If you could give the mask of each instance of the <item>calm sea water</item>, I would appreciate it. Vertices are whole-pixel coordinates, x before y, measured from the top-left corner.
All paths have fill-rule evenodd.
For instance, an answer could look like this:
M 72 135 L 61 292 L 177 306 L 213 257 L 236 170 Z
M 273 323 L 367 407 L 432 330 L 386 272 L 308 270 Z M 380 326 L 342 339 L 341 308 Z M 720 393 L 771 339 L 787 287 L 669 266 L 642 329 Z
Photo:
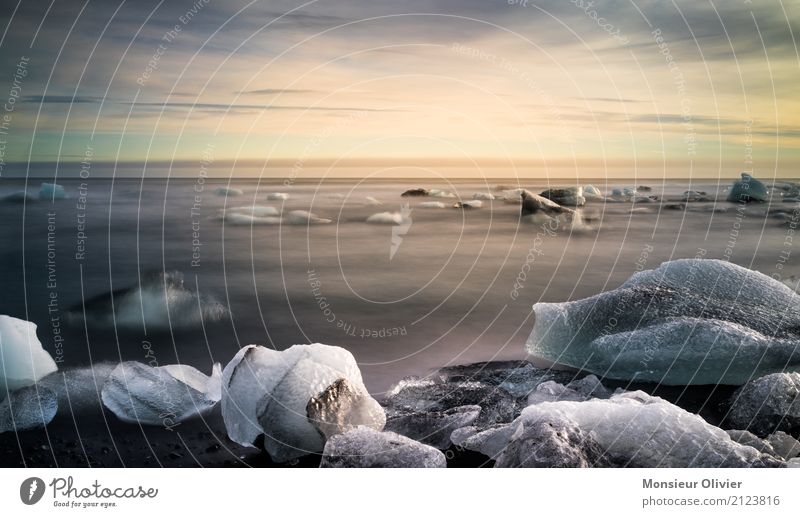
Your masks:
M 728 212 L 713 212 L 714 202 L 690 203 L 686 212 L 645 205 L 630 214 L 631 204 L 591 203 L 582 210 L 588 228 L 564 228 L 542 235 L 540 225 L 520 222 L 518 206 L 494 200 L 475 210 L 419 208 L 420 202 L 441 201 L 450 206 L 454 199 L 400 198 L 405 189 L 416 186 L 444 188 L 470 200 L 475 192 L 495 192 L 495 185 L 477 182 L 432 183 L 343 181 L 285 186 L 252 180 L 231 182 L 230 187 L 244 191 L 239 197 L 223 197 L 213 191 L 229 182 L 209 179 L 200 193 L 194 180 L 90 180 L 82 193 L 80 181 L 62 181 L 69 198 L 25 203 L 0 202 L 2 249 L 0 312 L 37 323 L 40 341 L 68 367 L 102 361 L 141 360 L 153 353 L 160 364 L 184 362 L 209 373 L 212 361 L 227 362 L 240 346 L 255 343 L 282 349 L 296 343 L 320 342 L 345 347 L 356 356 L 368 387 L 378 394 L 405 375 L 422 374 L 442 365 L 483 360 L 524 358 L 523 346 L 532 326 L 531 306 L 538 301 L 563 301 L 583 298 L 617 286 L 637 270 L 684 257 L 728 258 L 732 262 L 784 278 L 800 274 L 789 227 L 767 213 L 771 209 L 792 207 L 778 199 L 737 212 L 737 205 L 724 202 L 724 185 L 707 182 L 653 182 L 650 194 L 676 200 L 687 189 L 704 191 Z M 65 317 L 85 299 L 138 285 L 152 271 L 182 271 L 187 286 L 228 306 L 229 312 L 222 320 L 184 328 L 161 329 L 84 325 L 83 319 Z M 234 225 L 217 219 L 220 209 L 255 205 L 283 211 L 308 210 L 333 222 L 326 225 Z M 365 223 L 371 213 L 400 211 L 407 202 L 410 222 L 400 226 Z M 0 196 L 24 188 L 25 180 L 2 180 Z M 601 182 L 595 184 L 604 191 L 630 184 Z M 267 200 L 271 192 L 288 192 L 289 200 Z M 546 184 L 526 181 L 521 186 L 539 192 Z M 383 206 L 370 206 L 368 196 L 383 202 Z M 27 185 L 37 195 L 40 180 Z

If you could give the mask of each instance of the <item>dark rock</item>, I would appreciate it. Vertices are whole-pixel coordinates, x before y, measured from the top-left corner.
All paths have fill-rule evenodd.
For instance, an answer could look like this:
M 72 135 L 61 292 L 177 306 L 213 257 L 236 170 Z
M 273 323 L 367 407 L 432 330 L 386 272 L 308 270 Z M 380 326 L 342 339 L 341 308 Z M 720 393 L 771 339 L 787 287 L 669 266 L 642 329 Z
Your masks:
M 421 197 L 429 195 L 429 190 L 422 188 L 414 188 L 405 191 L 400 195 L 403 197 Z

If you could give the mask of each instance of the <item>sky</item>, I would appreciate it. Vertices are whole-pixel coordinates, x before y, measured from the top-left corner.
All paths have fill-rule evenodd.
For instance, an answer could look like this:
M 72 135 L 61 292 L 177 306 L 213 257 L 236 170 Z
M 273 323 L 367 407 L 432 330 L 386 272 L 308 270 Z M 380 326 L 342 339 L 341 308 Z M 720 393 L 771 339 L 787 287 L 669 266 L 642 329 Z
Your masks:
M 343 175 L 363 175 L 364 170 L 402 170 L 407 176 L 433 168 L 445 175 L 636 177 L 734 177 L 746 170 L 762 177 L 800 177 L 800 0 L 679 0 L 324 0 L 307 2 L 222 0 L 88 0 L 20 1 L 3 2 L 0 23 L 0 103 L 0 176 L 41 172 L 75 176 L 84 160 L 97 170 L 123 169 L 131 174 L 193 174 L 205 160 L 220 175 L 264 176 L 332 169 Z

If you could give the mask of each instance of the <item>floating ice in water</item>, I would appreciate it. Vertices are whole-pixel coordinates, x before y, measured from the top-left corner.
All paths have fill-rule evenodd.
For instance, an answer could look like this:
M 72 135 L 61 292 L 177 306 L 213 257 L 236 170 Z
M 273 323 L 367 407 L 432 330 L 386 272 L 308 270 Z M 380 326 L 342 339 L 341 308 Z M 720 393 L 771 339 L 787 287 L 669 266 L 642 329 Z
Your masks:
M 32 385 L 40 379 L 57 370 L 57 365 L 48 352 L 44 350 L 36 335 L 37 327 L 34 323 L 5 315 L 0 315 L 0 399 L 4 398 L 8 392 Z
M 380 206 L 384 204 L 379 200 L 374 197 L 368 195 L 365 199 L 366 204 L 370 206 Z
M 385 412 L 367 392 L 352 354 L 341 348 L 318 344 L 295 345 L 282 352 L 254 345 L 242 348 L 225 368 L 223 374 L 222 414 L 229 437 L 237 443 L 248 446 L 260 435 L 265 435 L 264 447 L 274 461 L 283 462 L 308 454 L 322 451 L 326 438 L 363 425 L 381 430 L 385 422 Z
M 58 403 L 55 393 L 47 388 L 35 386 L 28 386 L 9 393 L 7 397 L 0 402 L 0 433 L 9 432 L 15 432 L 43 427 L 49 423 L 57 413 Z
M 239 196 L 243 195 L 243 191 L 239 189 L 227 187 L 220 187 L 215 190 L 215 194 L 219 196 L 226 197 L 232 197 Z
M 550 189 L 541 192 L 541 196 L 563 206 L 579 207 L 585 204 L 586 200 L 583 194 L 583 187 L 577 186 L 579 187 L 558 188 Z
M 800 373 L 776 373 L 764 376 L 748 383 L 740 388 L 731 396 L 730 409 L 726 419 L 726 424 L 738 429 L 746 429 L 759 436 L 763 437 L 780 430 L 792 434 L 800 434 Z
M 602 197 L 602 192 L 597 188 L 592 185 L 587 185 L 583 187 L 583 193 L 584 197 Z
M 186 328 L 217 321 L 227 314 L 225 307 L 210 296 L 200 295 L 184 285 L 184 278 L 182 273 L 175 271 L 170 272 L 154 272 L 143 278 L 140 285 L 106 294 L 87 300 L 83 306 L 79 305 L 71 309 L 69 316 L 71 320 L 82 320 L 85 311 L 87 323 L 98 326 L 140 329 L 144 326 L 149 330 L 166 330 L 172 328 Z
M 39 192 L 39 198 L 43 200 L 64 199 L 68 197 L 63 186 L 58 184 L 52 183 L 42 183 Z
M 542 196 L 535 194 L 525 190 L 521 190 L 520 196 L 522 205 L 521 210 L 521 216 L 523 217 L 540 213 L 550 216 L 562 214 L 571 214 L 575 212 L 571 209 L 567 208 L 561 206 L 555 202 Z
M 543 423 L 566 429 L 561 441 L 552 436 L 544 440 L 543 452 L 561 448 L 567 453 L 565 457 L 575 459 L 580 465 L 584 460 L 590 464 L 602 454 L 604 460 L 620 466 L 651 468 L 781 466 L 781 462 L 750 447 L 736 442 L 724 431 L 707 423 L 699 416 L 688 412 L 659 398 L 638 391 L 615 394 L 608 399 L 594 399 L 581 402 L 571 401 L 545 402 L 525 408 L 519 418 L 507 426 L 514 430 L 496 431 L 494 451 L 502 447 L 502 439 L 508 435 L 507 443 L 498 456 L 498 466 L 522 464 L 521 458 L 535 458 L 541 446 L 539 440 L 524 441 L 532 437 L 529 431 L 539 429 Z M 557 460 L 558 455 L 547 454 Z
M 445 204 L 441 202 L 423 202 L 416 206 L 419 208 L 428 209 L 440 209 L 447 208 Z
M 288 224 L 299 225 L 328 224 L 332 222 L 331 219 L 322 218 L 310 212 L 302 210 L 296 210 L 289 213 L 285 221 Z
M 282 201 L 288 200 L 290 196 L 289 195 L 288 193 L 282 193 L 279 192 L 275 193 L 268 193 L 266 197 L 267 197 L 268 200 L 284 200 Z
M 455 198 L 456 196 L 452 193 L 448 191 L 439 189 L 430 189 L 427 194 L 429 197 L 450 198 Z
M 730 202 L 766 202 L 769 198 L 769 193 L 766 187 L 763 183 L 747 173 L 741 173 L 741 179 L 734 182 L 729 192 L 727 199 Z
M 486 192 L 479 192 L 473 194 L 472 198 L 476 200 L 485 200 L 490 201 L 495 199 L 495 197 L 492 193 Z
M 103 386 L 101 393 L 103 404 L 122 421 L 147 425 L 160 425 L 171 427 L 190 418 L 210 412 L 221 398 L 221 365 L 217 363 L 213 365 L 211 377 L 207 376 L 191 366 L 179 364 L 155 367 L 132 361 L 120 363 L 112 372 Z
M 253 205 L 251 206 L 246 206 L 230 208 L 220 211 L 220 218 L 230 225 L 273 225 L 281 223 L 280 212 L 274 207 Z
M 469 201 L 460 201 L 454 204 L 452 208 L 470 209 L 474 209 L 481 208 L 483 205 L 482 201 L 478 200 L 473 200 Z
M 628 213 L 633 214 L 647 214 L 654 213 L 653 209 L 644 207 L 636 207 L 638 208 L 633 208 L 628 211 Z
M 400 212 L 380 212 L 382 213 L 371 214 L 366 220 L 367 223 L 374 224 L 380 224 L 401 225 L 406 220 Z
M 534 306 L 535 324 L 525 347 L 530 354 L 610 378 L 658 382 L 670 385 L 708 384 L 743 384 L 753 377 L 800 366 L 800 297 L 780 282 L 760 273 L 718 260 L 685 259 L 663 263 L 658 269 L 636 273 L 619 288 L 582 300 L 563 303 L 539 303 Z
M 381 432 L 371 428 L 361 426 L 345 433 L 336 435 L 329 439 L 325 445 L 320 468 L 446 468 L 446 456 L 437 449 L 392 432 Z

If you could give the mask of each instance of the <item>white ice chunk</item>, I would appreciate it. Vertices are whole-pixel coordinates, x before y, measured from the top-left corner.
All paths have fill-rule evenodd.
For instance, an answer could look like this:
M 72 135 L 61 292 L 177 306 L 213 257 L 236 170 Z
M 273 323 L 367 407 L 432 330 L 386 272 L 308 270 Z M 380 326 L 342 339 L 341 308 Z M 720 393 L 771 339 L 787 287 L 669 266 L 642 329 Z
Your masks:
M 535 324 L 525 347 L 530 354 L 558 363 L 589 371 L 608 378 L 657 382 L 674 385 L 705 384 L 742 384 L 752 378 L 800 365 L 800 297 L 780 282 L 760 273 L 718 260 L 684 259 L 665 263 L 655 270 L 638 272 L 617 289 L 582 300 L 563 303 L 539 303 L 534 306 Z
M 246 226 L 255 225 L 276 225 L 281 223 L 280 213 L 275 207 L 254 205 L 250 206 L 246 206 L 230 208 L 220 211 L 220 218 L 229 224 Z
M 380 432 L 368 427 L 362 426 L 344 433 L 333 436 L 325 445 L 320 467 L 325 468 L 446 468 L 446 457 L 441 451 L 429 446 L 392 432 Z
M 267 199 L 270 200 L 282 200 L 284 201 L 289 199 L 289 194 L 287 193 L 275 192 L 277 193 L 268 193 L 267 195 Z
M 221 364 L 215 363 L 210 377 L 190 366 L 180 364 L 155 367 L 132 361 L 120 363 L 112 372 L 103 386 L 101 396 L 104 405 L 124 422 L 148 425 L 162 425 L 169 428 L 180 422 L 199 415 L 204 415 L 211 411 L 221 398 Z
M 399 225 L 403 224 L 406 219 L 401 212 L 382 212 L 370 215 L 366 220 L 367 223 L 374 224 L 380 224 Z
M 441 202 L 423 202 L 416 206 L 419 208 L 426 209 L 441 209 L 446 208 L 445 204 Z
M 431 189 L 427 192 L 429 197 L 450 198 L 455 198 L 456 196 L 452 193 L 448 191 L 439 189 Z
M 232 197 L 239 196 L 243 195 L 243 191 L 239 189 L 227 187 L 220 187 L 215 190 L 215 194 L 222 197 Z
M 331 219 L 321 218 L 310 212 L 301 210 L 290 211 L 286 220 L 286 223 L 296 225 L 326 224 L 332 223 Z
M 48 352 L 44 350 L 36 335 L 37 327 L 34 323 L 4 315 L 0 315 L 0 399 L 4 398 L 8 392 L 31 385 L 47 375 L 57 370 L 57 365 Z
M 495 199 L 495 197 L 492 193 L 486 192 L 478 192 L 473 194 L 473 199 L 478 200 L 485 200 L 490 201 Z
M 251 445 L 260 434 L 265 436 L 264 447 L 274 461 L 283 462 L 314 452 L 321 452 L 327 437 L 364 425 L 381 431 L 385 422 L 385 412 L 367 392 L 353 355 L 345 349 L 318 344 L 296 345 L 282 352 L 253 345 L 241 349 L 225 368 L 222 379 L 223 385 L 222 412 L 228 434 L 233 441 L 243 445 Z

